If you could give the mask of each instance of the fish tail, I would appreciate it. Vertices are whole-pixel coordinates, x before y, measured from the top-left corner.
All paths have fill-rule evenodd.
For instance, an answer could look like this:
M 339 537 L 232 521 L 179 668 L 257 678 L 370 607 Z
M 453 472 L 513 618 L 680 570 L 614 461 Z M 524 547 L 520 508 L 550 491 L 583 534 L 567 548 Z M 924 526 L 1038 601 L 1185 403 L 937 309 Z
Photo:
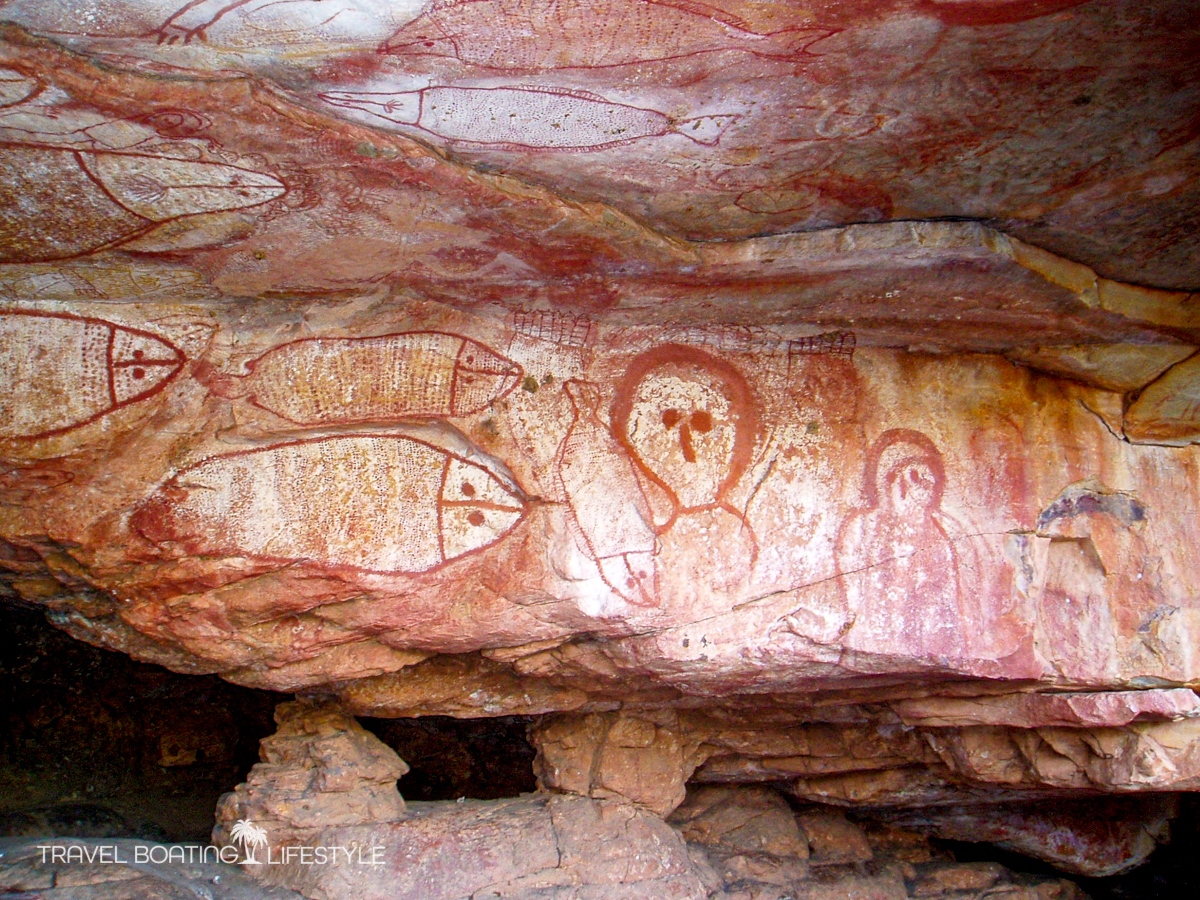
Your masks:
M 719 142 L 724 132 L 740 116 L 734 115 L 717 115 L 691 118 L 682 120 L 675 123 L 673 130 L 678 133 L 701 145 L 714 146 Z
M 194 364 L 191 374 L 195 379 L 206 387 L 212 394 L 227 399 L 235 399 L 246 396 L 248 390 L 244 383 L 246 379 L 240 377 L 228 375 L 206 360 L 201 360 Z

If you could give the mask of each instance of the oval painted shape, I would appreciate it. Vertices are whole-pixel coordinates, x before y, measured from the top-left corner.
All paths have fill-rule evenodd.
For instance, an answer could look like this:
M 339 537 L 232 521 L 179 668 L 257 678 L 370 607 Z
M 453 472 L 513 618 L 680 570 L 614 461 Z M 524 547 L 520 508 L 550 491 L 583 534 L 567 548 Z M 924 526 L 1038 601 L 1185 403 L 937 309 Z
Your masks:
M 425 572 L 489 547 L 507 536 L 526 515 L 525 501 L 478 464 L 423 441 L 401 436 L 354 435 L 292 442 L 210 458 L 180 471 L 133 514 L 132 527 L 152 542 L 176 542 L 192 554 L 244 556 L 283 562 L 299 562 L 385 574 Z
M 157 394 L 178 374 L 185 360 L 180 350 L 164 339 L 149 332 L 97 319 L 61 313 L 0 310 L 0 439 L 40 439 L 86 425 L 114 411 Z
M 523 374 L 521 367 L 480 343 L 460 335 L 430 331 L 391 334 L 372 338 L 318 338 L 301 340 L 276 347 L 248 364 L 250 375 L 242 380 L 244 388 L 223 388 L 230 395 L 246 389 L 255 405 L 297 424 L 312 425 L 427 418 L 460 417 L 480 412 L 515 388 Z

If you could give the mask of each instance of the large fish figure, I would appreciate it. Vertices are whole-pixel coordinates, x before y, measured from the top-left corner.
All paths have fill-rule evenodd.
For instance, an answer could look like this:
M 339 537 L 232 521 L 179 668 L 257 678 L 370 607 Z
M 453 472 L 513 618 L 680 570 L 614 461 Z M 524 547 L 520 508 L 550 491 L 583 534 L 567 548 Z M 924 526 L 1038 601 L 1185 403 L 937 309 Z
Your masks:
M 31 262 L 64 259 L 116 246 L 144 235 L 161 224 L 195 215 L 254 207 L 284 195 L 287 188 L 272 176 L 234 166 L 129 153 L 85 152 L 8 143 L 0 145 L 0 262 Z
M 532 87 L 467 88 L 453 87 L 429 87 L 412 92 L 376 92 L 332 91 L 319 94 L 319 99 L 330 105 L 367 114 L 364 120 L 379 119 L 394 125 L 415 127 L 451 142 L 516 150 L 597 151 L 648 138 L 678 133 L 701 145 L 715 145 L 737 115 L 722 115 L 677 119 L 658 111 L 614 102 L 586 92 Z
M 449 57 L 472 65 L 508 71 L 535 72 L 566 68 L 600 68 L 679 58 L 710 52 L 743 51 L 766 57 L 793 59 L 803 54 L 809 45 L 831 34 L 831 30 L 812 28 L 790 29 L 766 34 L 753 31 L 749 24 L 729 13 L 689 0 L 452 0 L 436 4 L 396 32 L 383 46 L 383 51 L 399 55 Z
M 51 436 L 94 421 L 118 409 L 147 398 L 161 391 L 178 373 L 185 359 L 180 351 L 165 340 L 151 333 L 101 320 L 67 314 L 0 310 L 0 439 L 36 439 Z
M 425 331 L 393 334 L 370 338 L 309 338 L 278 346 L 247 364 L 248 375 L 239 379 L 202 370 L 198 375 L 214 393 L 230 398 L 246 396 L 255 405 L 299 425 L 340 424 L 411 419 L 460 417 L 480 412 L 515 388 L 523 374 L 520 366 L 473 340 L 451 333 Z
M 132 526 L 154 542 L 177 542 L 191 554 L 239 555 L 283 562 L 307 561 L 321 565 L 381 573 L 421 573 L 499 542 L 522 520 L 527 506 L 517 492 L 480 465 L 445 449 L 410 437 L 359 435 L 299 441 L 211 458 L 179 472 L 133 514 Z

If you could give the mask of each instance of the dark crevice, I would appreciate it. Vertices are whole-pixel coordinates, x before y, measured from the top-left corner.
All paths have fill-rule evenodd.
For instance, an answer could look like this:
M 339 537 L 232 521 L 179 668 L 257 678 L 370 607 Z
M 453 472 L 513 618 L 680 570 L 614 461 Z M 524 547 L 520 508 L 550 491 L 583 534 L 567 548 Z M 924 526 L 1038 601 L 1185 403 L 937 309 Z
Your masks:
M 399 780 L 398 787 L 405 799 L 418 801 L 453 800 L 463 797 L 474 799 L 495 799 L 518 796 L 536 789 L 533 767 L 535 752 L 526 735 L 529 719 L 525 717 L 504 717 L 474 720 L 432 716 L 402 719 L 360 718 L 360 723 L 396 751 L 410 767 L 410 772 Z
M 170 841 L 207 841 L 218 796 L 238 785 L 258 758 L 258 740 L 274 731 L 273 709 L 286 695 L 234 686 L 215 676 L 182 675 L 77 641 L 48 623 L 42 610 L 16 601 L 0 600 L 0 793 L 0 836 L 136 837 Z

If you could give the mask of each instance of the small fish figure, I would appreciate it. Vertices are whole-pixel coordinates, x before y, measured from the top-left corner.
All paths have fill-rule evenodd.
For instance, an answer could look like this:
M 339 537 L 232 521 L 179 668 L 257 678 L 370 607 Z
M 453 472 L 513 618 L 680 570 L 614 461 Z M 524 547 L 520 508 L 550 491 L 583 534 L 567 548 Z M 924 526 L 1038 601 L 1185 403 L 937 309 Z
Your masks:
M 284 195 L 287 186 L 269 175 L 233 166 L 129 153 L 85 152 L 8 143 L 0 145 L 0 262 L 31 262 L 65 259 L 116 246 L 145 235 L 161 224 L 196 215 L 254 207 Z
M 755 32 L 748 23 L 721 10 L 690 0 L 510 0 L 453 0 L 438 3 L 397 31 L 380 49 L 395 55 L 449 57 L 471 65 L 515 72 L 539 72 L 567 68 L 600 68 L 682 58 L 710 52 L 745 51 L 761 57 L 793 59 L 805 53 L 808 46 L 834 33 L 824 28 L 796 28 L 766 34 Z
M 322 92 L 318 98 L 327 104 L 367 115 L 395 125 L 415 127 L 451 142 L 521 151 L 597 151 L 652 137 L 679 134 L 701 145 L 716 145 L 724 131 L 739 117 L 735 114 L 676 119 L 656 110 L 617 103 L 587 92 L 533 87 L 468 88 L 452 87 L 430 87 L 409 92 Z
M 41 439 L 88 424 L 114 411 L 159 393 L 178 374 L 184 362 L 183 354 L 169 342 L 148 332 L 96 319 L 66 314 L 0 310 L 0 439 Z
M 480 343 L 455 334 L 425 331 L 394 334 L 371 338 L 320 338 L 300 340 L 276 347 L 246 365 L 250 373 L 241 379 L 202 369 L 197 375 L 214 393 L 229 398 L 246 397 L 258 407 L 300 425 L 341 424 L 468 416 L 482 411 L 515 388 L 523 375 L 521 367 Z
M 516 527 L 526 513 L 526 500 L 481 465 L 440 447 L 410 437 L 356 435 L 299 441 L 206 459 L 179 472 L 133 514 L 133 528 L 154 543 L 176 542 L 192 554 L 238 555 L 288 563 L 306 561 L 324 566 L 378 573 L 423 573 L 497 543 Z

